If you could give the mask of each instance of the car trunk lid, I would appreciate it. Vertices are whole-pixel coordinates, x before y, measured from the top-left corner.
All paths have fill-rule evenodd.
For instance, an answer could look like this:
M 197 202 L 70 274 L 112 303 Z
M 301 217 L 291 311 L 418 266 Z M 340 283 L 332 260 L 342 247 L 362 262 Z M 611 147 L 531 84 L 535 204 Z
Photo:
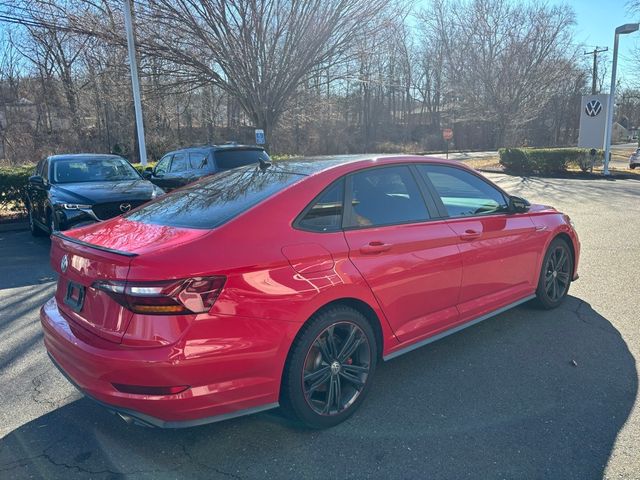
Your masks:
M 70 320 L 104 339 L 120 344 L 134 314 L 116 301 L 106 292 L 92 287 L 96 281 L 127 281 L 132 260 L 136 257 L 174 247 L 205 235 L 209 231 L 203 230 L 184 229 L 132 222 L 122 218 L 63 233 L 56 232 L 52 237 L 51 262 L 59 277 L 56 294 L 58 308 Z M 156 278 L 150 278 L 147 280 L 163 280 Z
M 132 312 L 121 306 L 106 294 L 93 288 L 92 284 L 98 280 L 126 280 L 132 256 L 92 247 L 87 244 L 79 243 L 61 235 L 54 235 L 52 239 L 51 258 L 52 266 L 59 275 L 56 293 L 56 301 L 59 309 L 67 319 L 81 326 L 102 338 L 116 343 L 120 342 L 132 317 Z

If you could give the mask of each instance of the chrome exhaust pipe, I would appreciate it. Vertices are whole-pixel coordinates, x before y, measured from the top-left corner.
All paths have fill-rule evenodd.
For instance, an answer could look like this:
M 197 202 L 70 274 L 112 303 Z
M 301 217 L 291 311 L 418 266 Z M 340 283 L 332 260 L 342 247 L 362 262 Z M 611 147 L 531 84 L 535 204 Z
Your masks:
M 126 423 L 130 425 L 134 423 L 134 418 L 126 414 L 124 414 L 120 412 L 116 412 L 117 415 Z

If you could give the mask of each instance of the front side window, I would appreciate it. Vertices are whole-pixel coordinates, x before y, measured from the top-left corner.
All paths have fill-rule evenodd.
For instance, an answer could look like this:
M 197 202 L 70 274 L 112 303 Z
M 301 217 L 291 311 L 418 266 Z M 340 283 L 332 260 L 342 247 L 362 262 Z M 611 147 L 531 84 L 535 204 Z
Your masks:
M 153 172 L 157 175 L 163 175 L 167 173 L 171 159 L 172 155 L 167 155 L 161 159 L 157 164 L 155 168 L 155 172 Z
M 109 158 L 92 158 L 70 159 L 58 159 L 52 162 L 52 175 L 54 183 L 100 182 L 109 181 L 139 180 L 140 176 L 131 164 L 126 159 L 115 157 Z
M 333 184 L 322 193 L 307 210 L 303 217 L 299 220 L 297 226 L 301 229 L 318 232 L 334 232 L 341 229 L 343 208 L 344 190 L 344 178 Z
M 42 170 L 41 174 L 42 178 L 46 181 L 48 181 L 49 177 L 49 161 L 48 159 L 44 159 L 42 165 Z
M 175 154 L 171 163 L 170 172 L 173 173 L 178 173 L 186 171 L 190 169 L 190 165 L 189 164 L 187 155 L 183 153 Z
M 408 167 L 404 166 L 392 166 L 394 167 L 375 168 L 356 173 L 350 176 L 352 211 L 350 227 L 378 226 L 425 221 L 429 219 L 427 208 L 418 186 Z
M 500 191 L 477 176 L 458 168 L 439 165 L 421 165 L 417 168 L 423 176 L 430 181 L 441 199 L 450 217 L 459 217 L 498 213 L 507 211 L 508 205 L 504 196 Z

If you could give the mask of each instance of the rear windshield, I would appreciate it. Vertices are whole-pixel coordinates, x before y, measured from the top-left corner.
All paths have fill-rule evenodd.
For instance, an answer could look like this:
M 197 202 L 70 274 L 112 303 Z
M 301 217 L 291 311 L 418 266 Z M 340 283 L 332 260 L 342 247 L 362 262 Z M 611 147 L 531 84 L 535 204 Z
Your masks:
M 220 173 L 166 195 L 124 216 L 130 220 L 144 223 L 185 228 L 206 229 L 215 228 L 286 187 L 303 178 L 304 175 L 278 170 L 275 166 L 263 171 L 260 167 L 246 167 Z
M 261 158 L 266 161 L 270 161 L 268 155 L 262 150 L 227 150 L 215 151 L 215 162 L 220 170 L 227 170 L 248 165 L 257 164 Z

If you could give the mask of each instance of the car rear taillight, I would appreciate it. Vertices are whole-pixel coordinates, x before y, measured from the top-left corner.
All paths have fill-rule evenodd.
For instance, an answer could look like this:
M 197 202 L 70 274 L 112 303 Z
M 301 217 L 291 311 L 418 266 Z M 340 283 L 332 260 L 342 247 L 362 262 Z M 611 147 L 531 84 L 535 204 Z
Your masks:
M 199 277 L 177 280 L 146 282 L 95 281 L 91 287 L 106 293 L 121 305 L 137 314 L 168 315 L 198 313 L 203 313 L 209 311 L 218 297 L 224 285 L 226 277 L 222 276 L 213 276 L 209 277 Z

